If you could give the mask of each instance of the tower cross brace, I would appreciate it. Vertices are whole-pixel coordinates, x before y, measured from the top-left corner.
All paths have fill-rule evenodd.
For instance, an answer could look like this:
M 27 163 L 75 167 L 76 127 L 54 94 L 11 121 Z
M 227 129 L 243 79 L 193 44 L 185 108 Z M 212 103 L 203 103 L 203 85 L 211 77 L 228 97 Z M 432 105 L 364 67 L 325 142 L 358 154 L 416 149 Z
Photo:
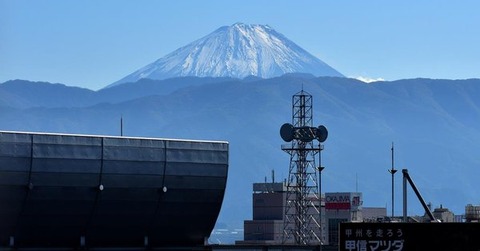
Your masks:
M 319 154 L 323 148 L 322 144 L 314 145 L 313 139 L 323 142 L 326 138 L 328 134 L 326 129 L 323 125 L 317 128 L 312 127 L 313 121 L 313 97 L 303 90 L 292 97 L 292 125 L 288 124 L 283 125 L 281 129 L 281 135 L 284 140 L 291 143 L 286 145 L 282 145 L 282 150 L 288 153 L 290 157 L 289 173 L 286 186 L 287 186 L 284 220 L 283 241 L 284 244 L 295 244 L 300 245 L 317 244 L 321 244 L 321 222 L 320 218 L 321 204 L 321 196 L 319 193 L 319 181 L 317 178 L 317 173 L 320 168 L 316 166 L 315 156 Z

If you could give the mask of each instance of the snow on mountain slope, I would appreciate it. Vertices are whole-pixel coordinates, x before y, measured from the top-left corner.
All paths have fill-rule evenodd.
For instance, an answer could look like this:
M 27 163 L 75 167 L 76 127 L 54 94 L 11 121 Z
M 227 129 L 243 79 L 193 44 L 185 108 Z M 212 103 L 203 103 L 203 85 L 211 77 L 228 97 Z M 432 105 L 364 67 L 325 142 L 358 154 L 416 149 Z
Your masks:
M 251 75 L 263 78 L 277 77 L 286 73 L 308 73 L 318 76 L 334 76 L 343 77 L 343 75 L 319 59 L 312 55 L 278 32 L 266 25 L 250 25 L 238 23 L 231 26 L 225 26 L 202 38 L 182 47 L 110 85 L 108 87 L 128 82 L 135 82 L 142 78 L 159 79 L 187 76 L 210 77 L 226 77 L 243 78 Z

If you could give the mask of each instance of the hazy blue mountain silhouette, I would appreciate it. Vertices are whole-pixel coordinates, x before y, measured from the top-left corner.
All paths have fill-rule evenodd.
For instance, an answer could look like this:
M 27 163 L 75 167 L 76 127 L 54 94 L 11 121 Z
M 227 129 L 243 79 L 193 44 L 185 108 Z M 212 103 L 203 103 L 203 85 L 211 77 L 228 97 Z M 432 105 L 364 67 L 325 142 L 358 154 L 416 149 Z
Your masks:
M 282 142 L 278 131 L 282 123 L 291 122 L 291 96 L 303 89 L 314 96 L 314 125 L 324 124 L 330 132 L 322 156 L 322 163 L 326 168 L 323 173 L 323 192 L 355 191 L 358 183 L 358 190 L 364 193 L 364 206 L 390 206 L 390 150 L 391 142 L 396 142 L 396 169 L 408 168 L 424 198 L 435 206 L 442 204 L 460 215 L 467 203 L 478 204 L 480 196 L 478 143 L 480 136 L 480 79 L 448 80 L 414 79 L 366 84 L 353 79 L 330 77 L 313 78 L 294 74 L 270 79 L 245 78 L 247 79 L 180 78 L 155 82 L 143 80 L 131 85 L 127 84 L 95 92 L 78 88 L 31 82 L 5 83 L 0 85 L 0 129 L 95 134 L 120 135 L 120 116 L 124 117 L 124 135 L 178 138 L 228 140 L 230 144 L 230 168 L 226 195 L 219 222 L 240 227 L 243 219 L 251 219 L 251 187 L 253 182 L 261 182 L 275 169 L 277 181 L 287 177 L 289 156 L 280 150 Z M 409 194 L 409 213 L 423 213 L 413 194 Z M 397 211 L 401 215 L 401 175 L 396 175 Z M 33 97 L 32 88 L 37 93 L 46 97 Z
M 0 106 L 9 106 L 19 108 L 44 107 L 74 107 L 90 105 L 94 104 L 96 93 L 93 91 L 88 89 L 76 87 L 71 87 L 61 84 L 53 84 L 46 82 L 34 82 L 23 80 L 11 80 L 0 85 Z
M 172 78 L 164 80 L 141 79 L 136 82 L 125 83 L 121 85 L 105 88 L 98 91 L 99 99 L 102 102 L 113 102 L 113 103 L 151 95 L 165 95 L 182 88 L 190 86 L 194 86 L 212 83 L 226 82 L 233 81 L 237 81 L 237 79 L 229 78 L 195 77 L 182 77 L 180 78 Z
M 62 84 L 53 84 L 46 82 L 35 82 L 24 80 L 13 80 L 0 84 L 0 106 L 6 106 L 16 108 L 23 108 L 44 107 L 49 108 L 72 107 L 80 107 L 91 106 L 100 103 L 115 103 L 142 97 L 153 95 L 165 95 L 182 88 L 192 86 L 221 82 L 238 81 L 237 79 L 228 78 L 194 77 L 184 77 L 162 80 L 142 79 L 134 83 L 126 83 L 121 85 L 95 91 L 83 88 L 67 86 Z

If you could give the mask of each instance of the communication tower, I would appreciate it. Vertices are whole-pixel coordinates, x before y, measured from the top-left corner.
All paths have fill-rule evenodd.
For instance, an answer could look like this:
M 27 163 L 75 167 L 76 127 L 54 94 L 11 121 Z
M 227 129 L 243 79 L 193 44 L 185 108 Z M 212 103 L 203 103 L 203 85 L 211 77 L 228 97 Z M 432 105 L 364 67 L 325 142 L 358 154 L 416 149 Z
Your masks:
M 287 181 L 287 189 L 284 220 L 283 241 L 284 244 L 296 244 L 300 245 L 315 244 L 321 244 L 321 198 L 319 182 L 320 178 L 317 180 L 317 173 L 320 174 L 322 167 L 316 165 L 315 157 L 318 153 L 320 163 L 320 154 L 324 147 L 321 143 L 325 141 L 328 135 L 327 129 L 322 125 L 313 128 L 313 101 L 312 96 L 303 90 L 292 96 L 292 124 L 287 123 L 283 125 L 280 130 L 280 134 L 283 140 L 291 143 L 287 145 L 282 145 L 282 150 L 286 152 L 290 155 L 289 175 Z M 317 140 L 319 144 L 314 144 L 313 140 Z

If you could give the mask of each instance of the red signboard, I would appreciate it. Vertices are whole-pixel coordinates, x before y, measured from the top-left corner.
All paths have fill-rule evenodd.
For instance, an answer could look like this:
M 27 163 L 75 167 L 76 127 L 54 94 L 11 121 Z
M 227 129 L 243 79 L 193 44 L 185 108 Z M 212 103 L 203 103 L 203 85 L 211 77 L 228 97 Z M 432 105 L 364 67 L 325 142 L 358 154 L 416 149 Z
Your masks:
M 330 210 L 357 210 L 362 204 L 361 197 L 361 193 L 326 193 L 325 198 L 325 209 Z
M 350 203 L 348 202 L 346 203 L 325 203 L 325 207 L 326 209 L 341 210 L 346 210 L 350 209 Z

